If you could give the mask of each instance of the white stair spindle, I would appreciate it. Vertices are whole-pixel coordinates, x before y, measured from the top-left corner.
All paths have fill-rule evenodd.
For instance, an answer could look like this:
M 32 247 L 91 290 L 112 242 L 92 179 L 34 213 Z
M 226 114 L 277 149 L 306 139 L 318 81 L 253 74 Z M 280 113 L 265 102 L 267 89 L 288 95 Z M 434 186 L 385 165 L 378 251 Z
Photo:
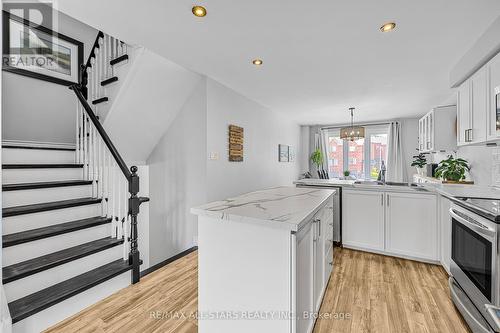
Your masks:
M 86 115 L 83 120 L 84 125 L 83 123 L 84 128 L 83 133 L 83 168 L 84 176 L 85 180 L 89 180 L 88 159 L 88 138 L 87 134 L 89 131 L 88 127 L 89 125 L 88 118 Z
M 106 33 L 104 36 L 103 46 L 104 62 L 105 67 L 104 72 L 104 74 L 105 78 L 109 78 L 109 65 L 110 67 L 109 60 L 110 62 L 109 56 L 108 41 L 109 37 Z
M 76 125 L 75 132 L 75 163 L 78 164 L 79 162 L 79 127 L 80 123 L 79 123 L 80 103 L 77 98 L 76 105 L 76 116 L 75 121 Z

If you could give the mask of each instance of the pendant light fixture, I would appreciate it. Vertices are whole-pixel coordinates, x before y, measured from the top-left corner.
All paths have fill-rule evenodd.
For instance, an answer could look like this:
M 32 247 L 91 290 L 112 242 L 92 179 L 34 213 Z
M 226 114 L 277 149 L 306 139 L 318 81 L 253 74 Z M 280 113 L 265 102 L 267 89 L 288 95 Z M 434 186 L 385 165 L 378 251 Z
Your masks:
M 348 127 L 341 128 L 340 133 L 340 137 L 343 141 L 344 140 L 354 141 L 365 137 L 365 128 L 360 126 L 354 126 L 353 123 L 353 113 L 355 109 L 354 107 L 349 108 L 349 109 L 351 116 L 351 125 L 352 126 Z

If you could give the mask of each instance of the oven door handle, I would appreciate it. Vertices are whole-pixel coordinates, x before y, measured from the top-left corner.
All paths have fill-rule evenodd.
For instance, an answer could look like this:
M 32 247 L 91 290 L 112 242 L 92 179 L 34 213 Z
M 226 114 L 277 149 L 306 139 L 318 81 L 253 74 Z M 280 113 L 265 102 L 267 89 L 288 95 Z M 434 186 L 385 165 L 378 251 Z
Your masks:
M 475 224 L 470 222 L 456 214 L 452 207 L 451 209 L 450 207 L 450 213 L 451 217 L 455 219 L 472 230 L 473 230 L 479 234 L 487 237 L 491 240 L 494 240 L 496 233 L 496 231 L 478 222 L 476 222 L 484 227 L 481 227 Z

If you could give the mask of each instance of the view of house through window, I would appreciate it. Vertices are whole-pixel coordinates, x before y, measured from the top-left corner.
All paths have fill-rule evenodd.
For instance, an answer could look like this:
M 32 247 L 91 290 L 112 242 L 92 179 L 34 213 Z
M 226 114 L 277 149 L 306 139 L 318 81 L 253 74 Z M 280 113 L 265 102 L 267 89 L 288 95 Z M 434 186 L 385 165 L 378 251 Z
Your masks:
M 330 131 L 328 137 L 328 169 L 330 178 L 335 178 L 342 177 L 345 171 L 349 171 L 350 175 L 358 179 L 370 179 L 375 180 L 378 178 L 381 167 L 382 161 L 387 165 L 387 152 L 388 128 L 382 127 L 372 128 L 368 127 L 366 130 L 366 137 L 355 141 L 345 141 L 340 139 L 339 132 L 334 130 Z

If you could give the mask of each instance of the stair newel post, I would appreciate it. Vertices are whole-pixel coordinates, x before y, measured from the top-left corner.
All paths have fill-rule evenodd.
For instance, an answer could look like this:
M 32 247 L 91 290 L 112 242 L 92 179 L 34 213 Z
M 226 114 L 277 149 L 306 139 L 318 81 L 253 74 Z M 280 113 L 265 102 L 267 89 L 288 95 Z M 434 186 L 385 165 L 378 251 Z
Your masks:
M 132 283 L 137 283 L 140 279 L 140 261 L 138 245 L 138 240 L 137 217 L 139 213 L 139 208 L 142 203 L 149 201 L 149 198 L 145 197 L 138 197 L 137 195 L 139 191 L 139 177 L 137 174 L 138 169 L 136 166 L 132 166 L 130 169 L 132 173 L 129 180 L 129 191 L 130 195 L 129 202 L 129 213 L 131 218 L 130 243 L 130 247 L 129 262 L 132 266 Z

